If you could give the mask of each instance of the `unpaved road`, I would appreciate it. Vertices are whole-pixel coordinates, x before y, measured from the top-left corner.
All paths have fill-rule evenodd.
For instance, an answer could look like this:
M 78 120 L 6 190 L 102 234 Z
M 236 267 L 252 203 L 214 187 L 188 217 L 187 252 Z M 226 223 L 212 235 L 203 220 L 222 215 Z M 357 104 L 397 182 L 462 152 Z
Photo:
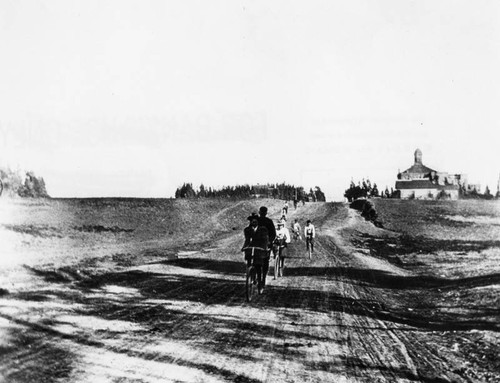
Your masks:
M 18 221 L 3 226 L 4 239 L 17 242 L 6 249 L 11 252 L 26 252 L 23 263 L 10 263 L 2 274 L 2 295 L 0 299 L 0 380 L 7 382 L 437 382 L 498 381 L 500 374 L 493 369 L 478 374 L 469 361 L 470 349 L 463 348 L 478 339 L 497 345 L 498 328 L 479 322 L 461 324 L 426 317 L 426 304 L 411 272 L 369 255 L 369 250 L 354 246 L 351 239 L 361 231 L 387 238 L 397 234 L 375 228 L 346 207 L 329 204 L 308 204 L 291 213 L 291 217 L 311 217 L 318 227 L 317 247 L 312 260 L 306 258 L 304 242 L 291 243 L 284 277 L 274 281 L 269 275 L 266 291 L 253 302 L 246 304 L 244 296 L 244 267 L 239 249 L 243 243 L 240 229 L 216 235 L 199 246 L 178 245 L 174 255 L 160 239 L 122 246 L 120 238 L 128 232 L 105 233 L 107 240 L 79 245 L 64 245 L 65 236 L 35 234 L 35 230 L 13 233 L 11 229 L 21 227 Z M 56 258 L 34 261 L 33 254 L 37 248 L 43 253 L 58 245 Z M 68 252 L 87 254 L 76 258 Z M 59 229 L 49 225 L 44 232 Z

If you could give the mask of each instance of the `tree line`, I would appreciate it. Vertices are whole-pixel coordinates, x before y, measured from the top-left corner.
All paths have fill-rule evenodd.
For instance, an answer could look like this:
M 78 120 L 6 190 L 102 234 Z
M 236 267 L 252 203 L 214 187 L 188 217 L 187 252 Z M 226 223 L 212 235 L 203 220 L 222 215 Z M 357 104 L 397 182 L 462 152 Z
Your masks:
M 294 201 L 315 202 L 323 202 L 327 199 L 319 186 L 312 187 L 307 193 L 302 186 L 296 187 L 296 186 L 284 183 L 279 184 L 249 185 L 224 186 L 220 188 L 207 187 L 202 184 L 197 188 L 193 187 L 193 183 L 183 183 L 183 185 L 177 188 L 175 192 L 175 198 L 224 198 L 237 199 L 260 198 L 271 198 Z
M 381 197 L 384 198 L 400 198 L 400 192 L 391 188 L 390 192 L 387 186 L 383 192 L 380 192 L 375 182 L 373 185 L 369 179 L 364 179 L 356 184 L 352 179 L 349 188 L 345 190 L 344 196 L 350 203 L 359 198 Z M 463 185 L 459 185 L 459 197 L 465 199 L 500 199 L 500 183 L 497 187 L 497 191 L 495 195 L 492 194 L 488 186 L 486 186 L 484 193 L 479 193 L 475 188 L 471 191 L 467 191 Z
M 500 199 L 500 187 L 497 187 L 497 191 L 495 195 L 492 194 L 488 186 L 485 187 L 485 189 L 484 193 L 479 193 L 476 189 L 470 190 L 472 191 L 467 191 L 464 186 L 460 185 L 459 188 L 459 194 L 460 198 L 467 199 L 484 199 L 488 200 L 495 199 Z
M 50 197 L 47 192 L 45 182 L 43 177 L 37 177 L 34 172 L 31 171 L 25 172 L 24 177 L 20 171 L 14 171 L 9 168 L 0 168 L 0 195 L 16 196 L 38 198 L 44 197 L 45 198 Z
M 350 202 L 351 202 L 359 198 L 380 197 L 394 198 L 398 198 L 397 191 L 391 188 L 390 192 L 387 186 L 385 190 L 381 194 L 376 183 L 372 183 L 369 179 L 362 179 L 362 181 L 358 181 L 357 185 L 352 179 L 349 188 L 345 190 L 344 197 Z

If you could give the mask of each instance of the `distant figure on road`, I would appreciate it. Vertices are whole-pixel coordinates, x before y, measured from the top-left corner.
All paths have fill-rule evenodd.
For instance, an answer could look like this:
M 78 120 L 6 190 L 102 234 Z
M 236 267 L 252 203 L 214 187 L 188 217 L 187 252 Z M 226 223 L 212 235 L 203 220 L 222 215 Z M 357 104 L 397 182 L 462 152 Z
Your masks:
M 266 216 L 268 211 L 267 207 L 263 206 L 259 210 L 259 214 L 258 225 L 266 228 L 268 232 L 268 242 L 267 247 L 268 251 L 266 260 L 263 264 L 263 285 L 262 290 L 265 285 L 267 273 L 268 273 L 269 267 L 270 254 L 272 249 L 272 245 L 276 236 L 276 230 L 273 221 Z
M 286 243 L 290 243 L 291 242 L 289 229 L 285 227 L 285 223 L 283 221 L 279 221 L 277 224 L 278 230 L 277 228 L 276 234 L 276 238 L 280 240 L 285 240 Z
M 298 221 L 298 219 L 295 219 L 295 221 L 293 225 L 293 237 L 295 241 L 298 239 L 302 240 L 301 235 L 301 227 Z
M 294 209 L 297 209 L 297 204 L 298 202 L 296 198 L 293 200 Z
M 246 219 L 250 221 L 249 226 L 244 229 L 245 242 L 242 248 L 245 252 L 245 260 L 249 268 L 252 264 L 252 247 L 257 248 L 253 250 L 253 264 L 257 273 L 257 281 L 259 281 L 258 290 L 261 295 L 265 284 L 265 278 L 267 271 L 264 274 L 264 270 L 269 264 L 269 254 L 268 250 L 269 242 L 269 237 L 267 228 L 263 226 L 259 225 L 259 216 L 254 213 Z
M 314 247 L 315 229 L 314 225 L 311 222 L 311 220 L 307 220 L 306 225 L 304 229 L 304 231 L 306 242 L 306 250 L 311 253 L 314 252 Z
M 289 204 L 288 206 L 288 201 L 286 201 L 282 209 L 282 215 L 286 216 L 288 214 L 288 210 Z
M 281 259 L 280 269 L 284 269 L 284 259 L 286 255 L 287 244 L 291 242 L 289 230 L 285 226 L 285 224 L 282 220 L 277 223 L 278 230 L 277 230 L 273 248 L 275 258 L 279 251 Z

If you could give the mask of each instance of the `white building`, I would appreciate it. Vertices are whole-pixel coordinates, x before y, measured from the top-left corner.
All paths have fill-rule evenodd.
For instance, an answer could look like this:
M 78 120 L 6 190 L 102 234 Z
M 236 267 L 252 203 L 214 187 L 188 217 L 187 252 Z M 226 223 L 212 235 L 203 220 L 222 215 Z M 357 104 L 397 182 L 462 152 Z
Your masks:
M 436 171 L 423 165 L 422 160 L 422 153 L 420 149 L 417 149 L 414 154 L 414 165 L 397 175 L 396 188 L 400 193 L 400 199 L 429 199 L 446 198 L 455 200 L 459 198 L 459 185 L 466 178 L 462 175 L 451 175 L 447 173 Z

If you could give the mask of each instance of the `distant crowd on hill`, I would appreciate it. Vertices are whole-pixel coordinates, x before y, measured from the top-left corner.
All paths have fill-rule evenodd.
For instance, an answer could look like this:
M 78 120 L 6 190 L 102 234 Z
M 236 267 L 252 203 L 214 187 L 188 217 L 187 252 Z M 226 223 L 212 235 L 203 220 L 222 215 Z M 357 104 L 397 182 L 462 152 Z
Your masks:
M 303 187 L 298 187 L 284 183 L 279 184 L 249 185 L 225 186 L 219 189 L 210 187 L 205 187 L 202 183 L 198 188 L 194 188 L 192 183 L 184 183 L 181 187 L 177 188 L 175 194 L 175 198 L 227 198 L 236 199 L 259 198 L 273 198 L 292 201 L 317 202 L 325 202 L 326 198 L 320 187 L 311 188 L 307 193 Z
M 21 197 L 42 198 L 46 198 L 50 197 L 47 192 L 45 182 L 42 177 L 37 177 L 34 172 L 30 171 L 23 174 L 21 171 L 14 171 L 8 168 L 0 168 L 0 195 L 13 197 L 17 196 Z

